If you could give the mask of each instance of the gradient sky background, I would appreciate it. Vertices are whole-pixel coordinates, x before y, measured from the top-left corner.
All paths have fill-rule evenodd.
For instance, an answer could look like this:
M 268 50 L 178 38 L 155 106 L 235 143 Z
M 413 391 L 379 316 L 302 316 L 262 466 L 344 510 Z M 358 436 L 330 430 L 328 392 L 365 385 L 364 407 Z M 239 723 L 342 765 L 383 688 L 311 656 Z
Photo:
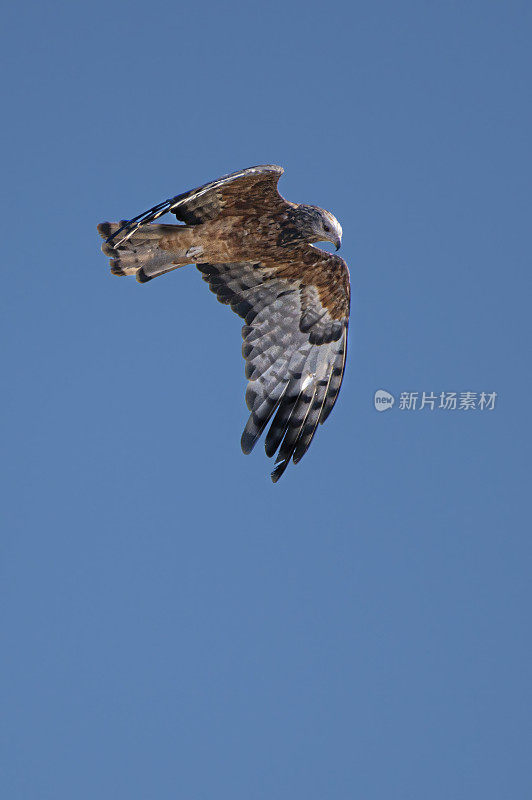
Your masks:
M 155 2 L 15 3 L 3 11 L 3 222 L 3 444 L 1 574 L 1 796 L 15 800 L 174 800 L 323 800 L 495 800 L 531 797 L 530 498 L 530 299 L 531 71 L 532 5 L 528 2 L 204 3 L 187 5 Z M 284 165 L 280 189 L 291 200 L 319 204 L 335 213 L 345 228 L 342 254 L 352 268 L 353 304 L 348 369 L 339 402 L 302 462 L 273 487 L 263 448 L 244 458 L 238 440 L 247 417 L 239 319 L 217 304 L 193 266 L 145 285 L 110 276 L 95 229 L 98 221 L 134 215 L 168 196 L 258 162 Z M 497 391 L 497 407 L 489 411 L 374 411 L 373 394 L 378 387 L 392 391 Z

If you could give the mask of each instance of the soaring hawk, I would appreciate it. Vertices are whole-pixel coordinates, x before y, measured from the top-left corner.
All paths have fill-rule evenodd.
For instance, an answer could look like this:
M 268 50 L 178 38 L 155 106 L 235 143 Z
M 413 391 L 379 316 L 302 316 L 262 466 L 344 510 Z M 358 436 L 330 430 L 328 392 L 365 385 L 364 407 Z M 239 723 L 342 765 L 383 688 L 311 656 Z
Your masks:
M 194 263 L 221 303 L 228 304 L 245 322 L 242 331 L 247 380 L 246 403 L 251 413 L 240 440 L 244 454 L 250 452 L 273 416 L 265 441 L 267 456 L 277 455 L 271 478 L 276 483 L 292 459 L 296 464 L 307 451 L 319 423 L 326 421 L 339 393 L 345 366 L 350 298 L 349 272 L 344 259 L 315 247 L 313 243 L 328 240 L 339 249 L 343 230 L 333 215 L 318 207 L 287 202 L 276 190 L 282 167 L 264 164 L 239 171 L 165 201 L 127 222 L 99 224 L 98 231 L 105 240 L 101 250 L 111 258 L 111 272 L 116 275 L 134 275 L 141 284 L 189 263 Z M 168 211 L 183 225 L 151 224 Z

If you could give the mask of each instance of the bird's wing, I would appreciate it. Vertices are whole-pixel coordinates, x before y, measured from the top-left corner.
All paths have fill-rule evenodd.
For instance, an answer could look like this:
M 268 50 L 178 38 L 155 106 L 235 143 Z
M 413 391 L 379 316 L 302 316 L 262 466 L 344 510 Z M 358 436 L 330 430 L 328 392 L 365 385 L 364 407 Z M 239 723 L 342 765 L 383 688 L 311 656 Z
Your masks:
M 274 213 L 289 205 L 278 192 L 277 187 L 278 180 L 283 173 L 283 168 L 275 165 L 262 165 L 245 169 L 223 177 L 213 182 L 173 198 L 170 210 L 180 221 L 193 225 L 222 216 L 247 213 L 251 210 L 266 210 Z
M 343 377 L 346 355 L 350 292 L 348 268 L 344 260 L 306 244 L 297 249 L 305 258 L 305 263 L 290 262 L 275 265 L 249 262 L 216 264 L 196 264 L 220 302 L 227 304 L 246 321 L 242 329 L 246 376 L 249 381 L 246 393 L 246 402 L 251 413 L 243 433 L 241 442 L 244 453 L 249 453 L 273 416 L 265 442 L 266 454 L 271 457 L 278 451 L 272 478 L 275 483 L 281 476 L 292 458 L 296 464 L 308 450 L 319 423 L 323 423 L 331 412 L 339 392 Z
M 281 197 L 277 190 L 277 183 L 284 170 L 280 166 L 270 165 L 261 165 L 236 172 L 182 194 L 178 195 L 163 202 L 123 224 L 107 241 L 115 240 L 117 236 L 122 237 L 112 243 L 116 247 L 131 236 L 140 226 L 153 222 L 167 212 L 174 213 L 177 219 L 189 225 L 194 225 L 226 215 L 237 215 L 263 209 L 275 214 L 291 205 Z

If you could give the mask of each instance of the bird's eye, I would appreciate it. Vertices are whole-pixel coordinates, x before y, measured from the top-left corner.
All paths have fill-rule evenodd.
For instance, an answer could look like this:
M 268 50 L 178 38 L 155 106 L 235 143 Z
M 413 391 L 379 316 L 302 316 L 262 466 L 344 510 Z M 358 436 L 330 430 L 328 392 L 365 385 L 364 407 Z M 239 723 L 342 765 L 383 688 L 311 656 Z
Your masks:
M 326 233 L 330 232 L 330 228 L 329 226 L 324 224 L 323 228 Z

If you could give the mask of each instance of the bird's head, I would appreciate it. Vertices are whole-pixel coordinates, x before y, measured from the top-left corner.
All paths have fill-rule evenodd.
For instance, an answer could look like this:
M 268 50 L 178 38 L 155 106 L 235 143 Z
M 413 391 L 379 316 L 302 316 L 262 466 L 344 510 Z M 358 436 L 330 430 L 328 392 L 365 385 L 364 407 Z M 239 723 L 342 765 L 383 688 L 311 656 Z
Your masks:
M 307 242 L 311 242 L 328 241 L 335 245 L 337 251 L 340 248 L 342 239 L 342 228 L 340 224 L 333 214 L 319 207 L 313 206 L 298 206 L 303 218 Z

